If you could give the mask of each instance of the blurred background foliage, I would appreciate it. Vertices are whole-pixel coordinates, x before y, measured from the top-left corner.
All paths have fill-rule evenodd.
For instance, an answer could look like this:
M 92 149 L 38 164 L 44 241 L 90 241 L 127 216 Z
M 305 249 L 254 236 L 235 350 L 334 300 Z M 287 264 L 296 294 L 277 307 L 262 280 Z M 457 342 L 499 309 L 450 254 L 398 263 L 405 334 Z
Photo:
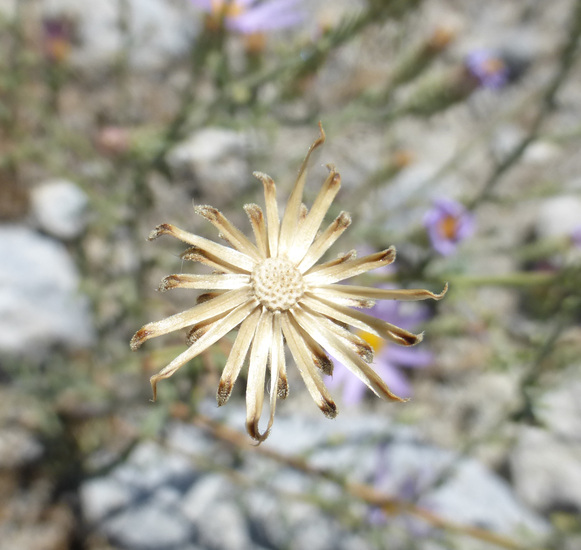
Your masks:
M 581 266 L 581 68 L 578 63 L 581 16 L 580 0 L 488 2 L 445 0 L 103 0 L 89 3 L 66 0 L 0 0 L 0 549 L 100 549 L 391 548 L 395 549 L 580 548 L 581 542 L 580 270 Z M 233 338 L 220 342 L 161 385 L 158 403 L 151 404 L 148 379 L 185 347 L 183 335 L 165 337 L 132 354 L 127 341 L 139 326 L 192 306 L 196 297 L 180 290 L 162 296 L 154 291 L 163 275 L 197 269 L 180 260 L 177 242 L 145 242 L 150 229 L 165 221 L 215 239 L 193 214 L 192 203 L 213 204 L 244 228 L 243 203 L 262 202 L 262 185 L 250 175 L 256 169 L 273 177 L 284 197 L 321 119 L 328 142 L 312 168 L 306 194 L 311 201 L 330 161 L 341 171 L 343 187 L 330 214 L 349 210 L 354 223 L 334 253 L 354 248 L 363 253 L 396 245 L 396 266 L 361 277 L 362 284 L 451 289 L 444 301 L 418 308 L 396 305 L 376 314 L 427 334 L 423 344 L 406 352 L 374 341 L 378 370 L 395 389 L 412 397 L 408 404 L 381 403 L 337 367 L 330 384 L 342 411 L 334 422 L 319 417 L 295 373 L 291 373 L 291 398 L 281 405 L 270 440 L 256 448 L 242 431 L 244 383 L 239 383 L 231 404 L 218 411 L 212 398 Z

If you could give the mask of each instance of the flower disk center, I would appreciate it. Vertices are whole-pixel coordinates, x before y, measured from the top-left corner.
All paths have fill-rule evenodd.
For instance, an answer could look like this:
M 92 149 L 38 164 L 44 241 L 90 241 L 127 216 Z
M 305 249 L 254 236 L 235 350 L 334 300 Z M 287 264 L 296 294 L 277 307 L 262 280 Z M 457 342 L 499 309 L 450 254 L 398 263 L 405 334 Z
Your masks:
M 272 311 L 278 311 L 287 310 L 297 303 L 304 293 L 305 287 L 302 275 L 295 266 L 289 261 L 283 258 L 269 258 L 258 264 L 254 270 L 251 277 L 252 285 L 256 298 L 268 309 Z

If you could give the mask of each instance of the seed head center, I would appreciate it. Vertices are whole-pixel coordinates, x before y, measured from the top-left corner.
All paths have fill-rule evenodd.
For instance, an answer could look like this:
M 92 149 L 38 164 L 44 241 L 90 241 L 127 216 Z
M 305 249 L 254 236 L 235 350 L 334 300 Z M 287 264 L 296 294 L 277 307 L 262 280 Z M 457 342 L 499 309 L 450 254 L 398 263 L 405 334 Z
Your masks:
M 305 287 L 302 275 L 296 267 L 289 260 L 282 258 L 268 258 L 256 266 L 251 277 L 252 285 L 256 298 L 268 309 L 272 311 L 279 311 L 286 310 L 294 306 L 304 293 Z

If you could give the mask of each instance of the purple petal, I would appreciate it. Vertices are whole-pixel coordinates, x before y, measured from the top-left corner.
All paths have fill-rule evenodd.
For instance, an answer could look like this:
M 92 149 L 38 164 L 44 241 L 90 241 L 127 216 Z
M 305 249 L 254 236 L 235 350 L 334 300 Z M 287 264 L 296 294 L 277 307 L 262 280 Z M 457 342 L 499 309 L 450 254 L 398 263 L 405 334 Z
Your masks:
M 304 14 L 297 9 L 298 0 L 273 0 L 273 1 L 261 4 L 236 17 L 227 18 L 226 25 L 230 30 L 234 30 L 241 33 L 248 34 L 258 32 L 285 28 L 296 25 L 304 20 Z
M 409 397 L 412 393 L 411 388 L 406 378 L 399 369 L 390 363 L 385 362 L 377 367 L 377 371 L 388 386 L 396 395 L 403 397 Z
M 426 350 L 419 349 L 415 347 L 403 347 L 392 345 L 386 348 L 385 354 L 381 354 L 377 361 L 385 360 L 391 363 L 396 363 L 398 366 L 410 368 L 423 368 L 432 364 L 434 359 L 432 353 Z

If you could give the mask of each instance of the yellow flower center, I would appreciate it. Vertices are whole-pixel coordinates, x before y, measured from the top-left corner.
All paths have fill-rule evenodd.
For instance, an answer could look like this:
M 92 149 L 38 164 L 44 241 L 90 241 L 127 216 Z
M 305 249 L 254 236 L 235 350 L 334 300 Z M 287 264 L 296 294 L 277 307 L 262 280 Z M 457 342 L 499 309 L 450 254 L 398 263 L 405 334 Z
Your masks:
M 291 308 L 302 296 L 305 289 L 305 285 L 301 274 L 292 262 L 284 258 L 268 258 L 256 266 L 251 276 L 252 288 L 257 299 L 268 309 L 272 311 L 282 311 Z
M 439 229 L 440 233 L 444 238 L 449 239 L 453 239 L 456 237 L 458 229 L 458 220 L 455 216 L 448 215 L 439 222 Z
M 382 348 L 384 348 L 387 342 L 381 338 L 381 337 L 371 333 L 362 331 L 358 331 L 358 336 L 364 340 L 371 345 L 376 355 Z
M 490 58 L 483 63 L 483 68 L 487 75 L 493 75 L 500 72 L 504 70 L 505 66 L 503 60 L 496 58 Z
M 244 7 L 235 0 L 230 1 L 220 0 L 212 0 L 211 5 L 211 13 L 215 16 L 219 17 L 224 16 L 234 18 L 240 15 L 244 12 Z

